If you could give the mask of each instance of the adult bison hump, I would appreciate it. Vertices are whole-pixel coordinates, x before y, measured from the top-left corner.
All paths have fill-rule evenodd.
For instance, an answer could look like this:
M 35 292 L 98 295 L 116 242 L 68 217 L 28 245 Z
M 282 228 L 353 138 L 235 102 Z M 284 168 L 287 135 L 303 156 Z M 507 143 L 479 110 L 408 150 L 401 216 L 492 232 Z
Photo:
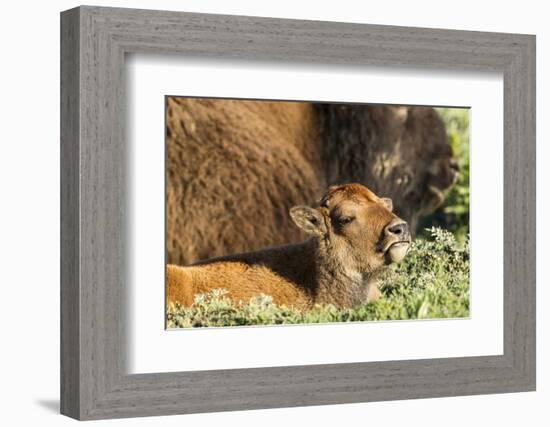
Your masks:
M 293 225 L 288 211 L 293 205 L 314 203 L 328 185 L 358 182 L 366 185 L 378 194 L 392 198 L 396 212 L 414 228 L 419 216 L 432 210 L 442 201 L 442 192 L 451 185 L 456 175 L 443 124 L 434 109 L 418 107 L 396 107 L 295 102 L 277 102 L 169 97 L 167 101 L 167 261 L 172 264 L 185 265 L 202 259 L 298 241 L 305 237 Z
M 291 119 L 287 111 L 287 120 L 282 119 L 278 104 L 237 101 L 168 98 L 167 114 L 167 254 L 169 263 L 183 265 L 202 259 L 296 241 L 299 235 L 287 212 L 292 206 L 314 200 L 320 190 L 320 178 L 316 174 L 316 168 L 311 158 L 300 153 L 299 135 L 289 132 L 284 123 Z

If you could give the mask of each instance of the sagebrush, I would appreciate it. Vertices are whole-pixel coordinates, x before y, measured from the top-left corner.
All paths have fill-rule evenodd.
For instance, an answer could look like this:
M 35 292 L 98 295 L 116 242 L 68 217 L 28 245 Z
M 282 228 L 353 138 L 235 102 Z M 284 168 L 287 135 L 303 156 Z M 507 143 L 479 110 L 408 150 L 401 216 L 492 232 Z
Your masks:
M 318 305 L 307 311 L 296 310 L 290 307 L 274 305 L 269 296 L 259 296 L 244 304 L 236 304 L 226 297 L 223 289 L 214 290 L 210 293 L 196 296 L 194 304 L 190 307 L 176 306 L 169 307 L 167 313 L 167 328 L 260 325 L 272 325 L 306 323 L 319 323 L 432 318 L 456 318 L 469 316 L 469 241 L 458 243 L 451 233 L 438 228 L 430 228 L 427 234 L 429 238 L 421 238 L 412 244 L 410 251 L 402 262 L 389 268 L 380 280 L 380 287 L 383 297 L 376 301 L 349 309 L 340 309 L 332 305 Z

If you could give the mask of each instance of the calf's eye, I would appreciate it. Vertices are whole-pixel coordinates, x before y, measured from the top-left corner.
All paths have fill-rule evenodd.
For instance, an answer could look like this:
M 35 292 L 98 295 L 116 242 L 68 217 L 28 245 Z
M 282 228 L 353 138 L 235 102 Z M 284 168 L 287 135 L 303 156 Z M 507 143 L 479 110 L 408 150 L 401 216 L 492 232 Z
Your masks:
M 339 225 L 345 225 L 350 223 L 356 218 L 352 217 L 339 217 L 337 221 Z

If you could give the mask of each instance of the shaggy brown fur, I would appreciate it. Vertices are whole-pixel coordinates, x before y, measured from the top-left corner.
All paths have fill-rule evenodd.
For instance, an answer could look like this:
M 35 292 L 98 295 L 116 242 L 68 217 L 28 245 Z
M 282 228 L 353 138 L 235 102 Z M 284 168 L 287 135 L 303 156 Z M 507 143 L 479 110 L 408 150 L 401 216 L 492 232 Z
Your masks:
M 446 141 L 444 125 L 432 108 L 375 106 L 178 98 L 169 97 L 167 108 L 167 254 L 169 263 L 184 265 L 201 259 L 302 240 L 303 235 L 292 223 L 287 213 L 291 206 L 312 203 L 328 185 L 357 181 L 369 186 L 373 191 L 392 197 L 398 214 L 410 223 L 413 230 L 419 216 L 437 206 L 442 200 L 442 191 L 451 185 L 456 175 L 450 149 Z
M 374 281 L 375 274 L 388 264 L 402 259 L 410 244 L 410 236 L 406 223 L 391 212 L 391 200 L 379 198 L 368 189 L 358 184 L 349 184 L 344 186 L 332 187 L 322 200 L 318 208 L 299 206 L 291 209 L 290 214 L 296 225 L 313 237 L 301 243 L 286 245 L 248 253 L 232 255 L 203 261 L 188 267 L 169 265 L 167 269 L 167 300 L 169 304 L 191 305 L 196 294 L 205 293 L 217 288 L 226 289 L 230 298 L 238 303 L 247 302 L 253 297 L 263 294 L 271 296 L 275 304 L 307 309 L 316 303 L 333 304 L 339 307 L 351 307 L 378 297 L 379 292 Z
M 448 144 L 444 125 L 434 109 L 423 107 L 397 107 L 332 104 L 316 104 L 315 108 L 320 119 L 321 133 L 324 137 L 322 148 L 325 175 L 328 185 L 357 181 L 369 186 L 377 193 L 386 195 L 394 201 L 395 210 L 398 215 L 407 220 L 414 231 L 420 216 L 431 212 L 443 202 L 443 192 L 455 183 L 458 177 L 458 163 L 453 157 L 451 148 Z

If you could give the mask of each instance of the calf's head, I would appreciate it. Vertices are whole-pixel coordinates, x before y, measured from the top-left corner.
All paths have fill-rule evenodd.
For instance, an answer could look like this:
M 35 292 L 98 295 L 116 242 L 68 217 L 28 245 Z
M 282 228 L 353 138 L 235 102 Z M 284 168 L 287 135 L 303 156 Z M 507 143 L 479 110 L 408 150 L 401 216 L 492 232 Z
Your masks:
M 359 184 L 347 184 L 331 187 L 322 199 L 319 207 L 299 206 L 291 208 L 290 213 L 296 225 L 309 234 L 316 236 L 320 242 L 320 249 L 329 259 L 333 259 L 347 270 L 359 273 L 368 273 L 390 263 L 400 261 L 407 253 L 411 240 L 408 224 L 393 213 L 391 200 L 377 196 L 367 188 Z

